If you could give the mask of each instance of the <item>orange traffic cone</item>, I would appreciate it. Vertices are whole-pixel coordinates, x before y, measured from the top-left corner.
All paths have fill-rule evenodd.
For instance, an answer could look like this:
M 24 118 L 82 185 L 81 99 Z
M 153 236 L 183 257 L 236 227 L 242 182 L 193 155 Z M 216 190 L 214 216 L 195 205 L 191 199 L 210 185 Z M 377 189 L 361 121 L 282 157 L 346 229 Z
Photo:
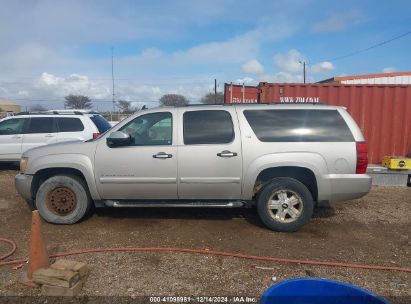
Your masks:
M 47 252 L 45 244 L 43 238 L 41 228 L 41 220 L 38 210 L 32 211 L 31 235 L 29 253 L 28 267 L 27 272 L 20 281 L 22 283 L 28 286 L 34 287 L 38 287 L 38 285 L 32 281 L 33 272 L 41 268 L 49 266 L 49 261 Z

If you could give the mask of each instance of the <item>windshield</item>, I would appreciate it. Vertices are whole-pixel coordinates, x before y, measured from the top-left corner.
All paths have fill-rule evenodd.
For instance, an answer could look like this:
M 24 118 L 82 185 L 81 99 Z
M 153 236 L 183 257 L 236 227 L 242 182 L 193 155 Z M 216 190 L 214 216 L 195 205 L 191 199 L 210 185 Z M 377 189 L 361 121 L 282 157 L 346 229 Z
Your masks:
M 100 133 L 104 133 L 105 132 L 109 129 L 111 128 L 111 126 L 110 124 L 103 116 L 99 115 L 94 115 L 90 117 L 93 122 L 96 126 Z

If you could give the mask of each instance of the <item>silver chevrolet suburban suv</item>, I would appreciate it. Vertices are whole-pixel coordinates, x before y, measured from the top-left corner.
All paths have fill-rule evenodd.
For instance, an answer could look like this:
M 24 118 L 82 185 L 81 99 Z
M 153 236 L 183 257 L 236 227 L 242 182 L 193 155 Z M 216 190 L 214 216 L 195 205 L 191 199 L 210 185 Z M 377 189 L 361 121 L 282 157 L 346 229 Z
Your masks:
M 21 160 L 20 172 L 15 179 L 17 191 L 33 208 L 37 208 L 46 221 L 58 224 L 71 224 L 80 221 L 92 207 L 216 207 L 246 207 L 255 206 L 262 221 L 268 228 L 278 231 L 296 231 L 309 221 L 316 203 L 348 200 L 362 197 L 370 191 L 371 178 L 365 174 L 367 165 L 367 153 L 363 135 L 352 117 L 341 107 L 314 105 L 257 104 L 253 105 L 210 105 L 142 110 L 121 122 L 96 139 L 83 142 L 60 143 L 32 149 L 24 153 Z

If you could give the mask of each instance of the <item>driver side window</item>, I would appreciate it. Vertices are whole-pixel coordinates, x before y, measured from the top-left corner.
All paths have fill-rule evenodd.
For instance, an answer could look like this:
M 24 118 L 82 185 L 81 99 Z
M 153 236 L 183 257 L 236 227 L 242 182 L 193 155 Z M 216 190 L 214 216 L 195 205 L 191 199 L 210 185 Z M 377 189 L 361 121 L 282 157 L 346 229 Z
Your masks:
M 21 118 L 15 118 L 6 120 L 0 122 L 0 135 L 7 135 L 22 134 L 24 125 L 25 119 Z
M 136 118 L 121 128 L 120 131 L 131 136 L 131 140 L 128 146 L 136 146 L 159 145 L 172 145 L 172 114 L 169 112 L 158 112 L 143 115 Z

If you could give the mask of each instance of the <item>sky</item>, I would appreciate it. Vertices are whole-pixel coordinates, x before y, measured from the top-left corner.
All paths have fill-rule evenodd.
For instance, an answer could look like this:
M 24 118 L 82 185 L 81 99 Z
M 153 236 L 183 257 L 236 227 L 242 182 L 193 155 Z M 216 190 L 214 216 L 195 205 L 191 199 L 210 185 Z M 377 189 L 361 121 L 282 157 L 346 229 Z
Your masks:
M 276 82 L 302 82 L 303 70 L 301 62 L 305 61 L 307 66 L 307 82 L 314 82 L 335 76 L 411 70 L 411 34 L 368 51 L 344 58 L 338 58 L 411 31 L 411 1 L 370 1 L 258 0 L 249 1 L 235 0 L 115 1 L 64 0 L 60 1 L 24 0 L 0 0 L 0 98 L 14 101 L 26 107 L 37 104 L 56 109 L 62 108 L 64 99 L 69 94 L 88 95 L 94 102 L 94 110 L 112 109 L 111 53 L 113 47 L 114 65 L 115 99 L 130 100 L 135 105 L 155 106 L 162 95 L 170 93 L 184 94 L 192 103 L 198 103 L 202 96 L 214 90 L 214 79 L 218 79 L 218 91 L 222 91 L 224 83 L 256 85 L 261 81 Z

